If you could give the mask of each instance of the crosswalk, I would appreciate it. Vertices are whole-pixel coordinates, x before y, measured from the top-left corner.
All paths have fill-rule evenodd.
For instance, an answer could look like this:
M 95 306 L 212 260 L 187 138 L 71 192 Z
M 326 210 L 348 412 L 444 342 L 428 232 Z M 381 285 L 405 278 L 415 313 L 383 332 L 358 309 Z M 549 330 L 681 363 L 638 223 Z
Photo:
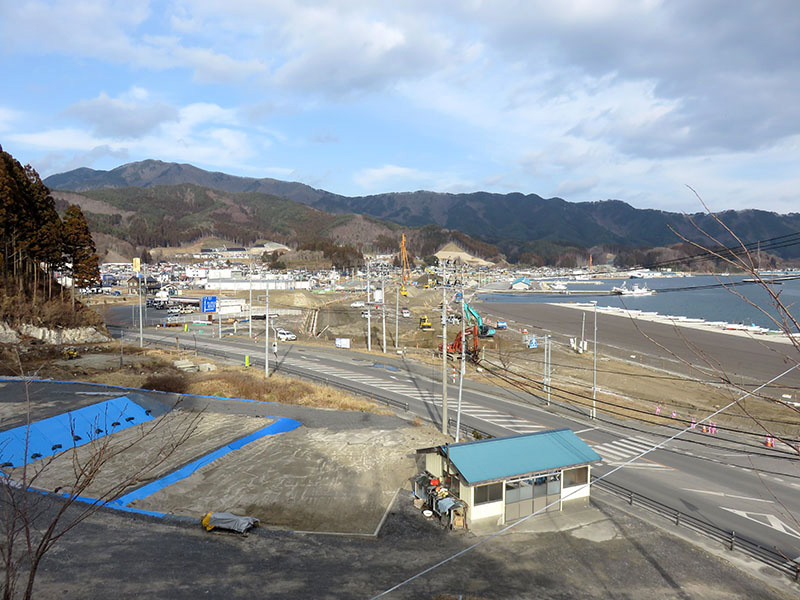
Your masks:
M 593 449 L 602 457 L 604 463 L 615 466 L 621 464 L 642 453 L 652 448 L 654 443 L 645 439 L 636 437 L 631 437 L 623 439 L 617 440 L 600 444 L 590 444 Z M 646 458 L 642 461 L 637 461 L 625 468 L 670 469 L 671 471 L 671 467 L 652 462 Z
M 314 372 L 342 379 L 346 381 L 359 383 L 397 394 L 442 408 L 442 398 L 441 394 L 397 381 L 391 381 L 339 368 L 322 365 L 314 365 Z M 462 400 L 462 413 L 481 420 L 506 429 L 514 433 L 530 433 L 544 428 L 543 426 L 510 414 Z M 281 361 L 288 365 L 308 368 L 308 362 L 287 357 Z M 454 407 L 452 398 L 448 401 L 448 406 L 452 411 Z

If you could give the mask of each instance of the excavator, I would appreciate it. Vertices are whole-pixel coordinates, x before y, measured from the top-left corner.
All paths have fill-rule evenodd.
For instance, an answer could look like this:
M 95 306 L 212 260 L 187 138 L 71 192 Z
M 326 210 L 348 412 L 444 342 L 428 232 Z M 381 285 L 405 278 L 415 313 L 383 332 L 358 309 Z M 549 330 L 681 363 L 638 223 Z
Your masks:
M 462 339 L 462 331 L 458 332 L 452 343 L 447 344 L 447 353 L 449 358 L 460 358 L 462 351 L 462 346 L 464 351 L 465 357 L 475 363 L 479 362 L 480 356 L 478 341 L 478 325 L 476 324 L 465 330 L 466 334 Z M 442 344 L 441 343 L 438 348 L 440 354 L 442 350 Z
M 493 337 L 496 332 L 496 329 L 484 324 L 482 319 L 478 312 L 464 301 L 464 312 L 469 322 L 474 322 L 478 329 L 478 337 L 482 338 Z

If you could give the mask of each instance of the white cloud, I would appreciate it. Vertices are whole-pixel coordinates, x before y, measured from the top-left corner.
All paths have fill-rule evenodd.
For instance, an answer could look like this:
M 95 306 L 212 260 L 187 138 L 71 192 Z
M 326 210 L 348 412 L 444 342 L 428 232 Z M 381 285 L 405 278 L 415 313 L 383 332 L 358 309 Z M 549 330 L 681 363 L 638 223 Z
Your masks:
M 365 188 L 372 188 L 378 185 L 385 185 L 387 182 L 413 178 L 428 177 L 423 173 L 415 169 L 393 165 L 385 165 L 381 167 L 363 169 L 356 173 L 353 178 L 356 183 Z
M 13 124 L 19 120 L 23 114 L 18 111 L 0 106 L 0 132 L 6 131 L 11 129 Z
M 134 87 L 129 94 L 131 100 L 109 97 L 106 93 L 102 93 L 96 98 L 79 102 L 67 108 L 64 112 L 66 116 L 76 118 L 90 125 L 97 136 L 115 138 L 137 138 L 152 132 L 164 123 L 178 120 L 178 112 L 176 108 L 164 102 L 142 102 L 148 98 L 148 92 L 142 88 Z
M 455 174 L 445 172 L 437 173 L 396 165 L 389 164 L 379 167 L 361 169 L 353 175 L 353 181 L 369 193 L 385 192 L 388 188 L 397 191 L 404 191 L 414 189 L 428 189 L 436 191 L 457 193 L 467 191 L 474 191 L 474 182 L 462 178 Z

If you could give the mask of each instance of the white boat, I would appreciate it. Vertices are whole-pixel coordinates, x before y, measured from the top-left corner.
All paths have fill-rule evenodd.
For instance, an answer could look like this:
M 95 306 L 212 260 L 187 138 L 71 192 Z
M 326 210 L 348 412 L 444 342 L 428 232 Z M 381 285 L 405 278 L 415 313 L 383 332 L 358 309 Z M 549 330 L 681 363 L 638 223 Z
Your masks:
M 616 286 L 612 288 L 611 292 L 622 296 L 647 296 L 655 294 L 655 291 L 648 289 L 646 285 L 643 286 L 635 285 L 631 288 L 627 288 L 626 283 L 623 283 L 622 286 Z

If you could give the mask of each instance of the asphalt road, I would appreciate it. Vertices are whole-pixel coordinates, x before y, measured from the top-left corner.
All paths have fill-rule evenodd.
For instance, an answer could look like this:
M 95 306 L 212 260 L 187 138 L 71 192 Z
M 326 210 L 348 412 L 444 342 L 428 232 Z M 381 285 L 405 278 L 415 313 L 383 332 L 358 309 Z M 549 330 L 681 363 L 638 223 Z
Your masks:
M 707 447 L 696 431 L 686 436 L 704 445 L 676 440 L 610 475 L 611 481 L 671 507 L 779 551 L 790 559 L 800 560 L 800 526 L 796 520 L 800 512 L 800 470 L 797 459 L 787 460 L 782 456 L 752 451 L 733 437 L 730 442 Z M 633 432 L 608 419 L 592 421 L 586 416 L 552 406 L 545 408 L 541 399 L 522 393 L 469 384 L 463 392 L 463 425 L 498 436 L 535 431 L 547 428 L 570 427 L 605 458 L 594 470 L 595 475 L 605 475 L 642 451 L 664 440 L 666 434 L 663 429 L 642 427 Z M 280 344 L 277 365 L 284 371 L 318 379 L 407 407 L 408 413 L 441 423 L 441 387 L 437 368 L 409 363 L 388 355 L 380 360 L 355 352 L 322 350 L 294 344 Z M 228 336 L 220 340 L 207 333 L 200 335 L 173 330 L 148 330 L 145 335 L 147 343 L 174 344 L 177 336 L 183 345 L 196 345 L 199 354 L 207 353 L 241 362 L 247 353 L 256 367 L 263 366 L 263 347 L 245 338 Z M 580 327 L 579 312 L 572 309 L 545 307 L 544 315 L 557 315 L 563 325 L 574 321 Z M 449 398 L 450 418 L 455 419 L 456 386 L 450 386 Z M 769 368 L 768 360 L 746 360 L 757 371 Z M 673 328 L 661 325 L 653 333 L 668 338 Z M 731 339 L 723 334 L 707 334 L 714 344 L 723 344 L 719 337 Z M 752 351 L 771 352 L 756 343 Z M 616 334 L 616 339 L 622 344 L 628 336 Z M 692 338 L 695 343 L 705 342 L 704 336 Z M 607 322 L 609 333 L 617 327 Z M 742 339 L 742 344 L 753 344 L 751 340 Z M 636 346 L 630 352 L 644 352 Z M 139 337 L 131 332 L 132 342 Z
M 761 383 L 776 377 L 797 361 L 797 354 L 789 344 L 760 339 L 651 322 L 597 312 L 599 354 L 622 358 L 697 377 L 700 372 L 686 366 L 686 362 L 707 369 L 716 368 L 737 383 L 743 380 Z M 476 304 L 482 315 L 504 318 L 518 328 L 527 327 L 531 333 L 554 333 L 562 342 L 571 337 L 580 337 L 583 311 L 544 303 L 491 303 Z M 780 379 L 780 383 L 788 387 L 800 387 L 800 368 Z M 586 312 L 586 337 L 591 340 L 593 333 L 593 312 Z M 684 361 L 676 360 L 670 353 Z

